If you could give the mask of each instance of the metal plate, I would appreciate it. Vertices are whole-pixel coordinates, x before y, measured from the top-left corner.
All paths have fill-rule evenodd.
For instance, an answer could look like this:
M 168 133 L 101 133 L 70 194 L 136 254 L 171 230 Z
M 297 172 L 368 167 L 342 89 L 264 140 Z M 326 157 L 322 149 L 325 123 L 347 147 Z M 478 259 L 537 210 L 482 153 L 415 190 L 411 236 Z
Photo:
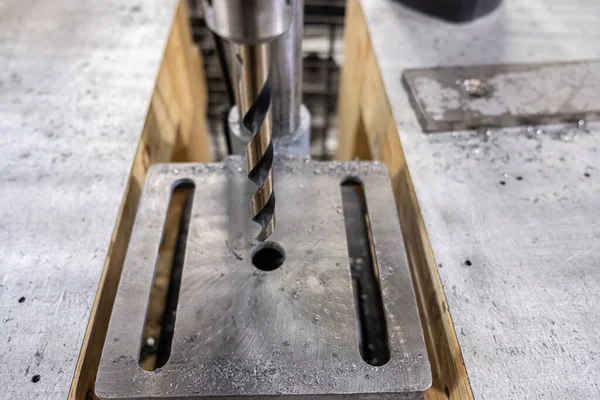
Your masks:
M 533 124 L 576 121 L 580 119 L 595 120 L 600 116 L 600 61 L 584 62 L 498 65 L 412 69 L 404 71 L 403 82 L 409 93 L 411 101 L 424 131 L 429 132 L 476 128 L 483 126 L 494 126 L 503 127 Z
M 275 160 L 277 207 L 277 228 L 271 239 L 283 246 L 287 254 L 286 262 L 278 270 L 263 272 L 253 267 L 249 255 L 258 226 L 251 221 L 249 199 L 255 188 L 245 175 L 243 158 L 229 158 L 224 164 L 157 165 L 149 172 L 131 239 L 96 381 L 96 392 L 101 399 L 194 398 L 258 398 L 278 396 L 306 399 L 352 396 L 356 398 L 421 398 L 431 382 L 431 374 L 387 169 L 380 163 L 321 163 L 303 159 Z M 171 354 L 166 366 L 155 372 L 146 372 L 138 367 L 141 334 L 171 188 L 176 181 L 184 178 L 193 180 L 196 184 Z M 353 294 L 343 216 L 340 182 L 346 176 L 359 176 L 364 184 L 387 324 L 391 360 L 386 364 L 376 368 L 363 361 L 359 352 Z

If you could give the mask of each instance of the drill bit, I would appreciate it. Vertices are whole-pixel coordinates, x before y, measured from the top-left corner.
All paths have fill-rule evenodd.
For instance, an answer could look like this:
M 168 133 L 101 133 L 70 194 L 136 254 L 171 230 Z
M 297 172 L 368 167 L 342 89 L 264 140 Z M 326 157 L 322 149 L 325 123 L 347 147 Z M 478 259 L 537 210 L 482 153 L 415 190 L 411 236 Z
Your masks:
M 259 187 L 252 197 L 251 202 L 253 214 L 253 221 L 261 224 L 261 230 L 256 239 L 262 242 L 268 238 L 273 232 L 275 227 L 275 195 L 273 189 L 273 175 L 272 170 L 274 153 L 271 135 L 272 126 L 271 115 L 271 90 L 269 70 L 270 60 L 268 42 L 256 45 L 233 45 L 234 57 L 239 79 L 236 91 L 241 119 L 241 128 L 251 138 L 247 146 L 248 178 Z

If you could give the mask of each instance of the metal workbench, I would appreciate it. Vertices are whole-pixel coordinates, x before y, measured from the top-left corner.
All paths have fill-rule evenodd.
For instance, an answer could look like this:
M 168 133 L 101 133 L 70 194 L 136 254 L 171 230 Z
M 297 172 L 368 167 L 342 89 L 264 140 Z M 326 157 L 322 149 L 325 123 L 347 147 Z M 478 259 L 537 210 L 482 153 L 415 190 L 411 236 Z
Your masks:
M 6 0 L 0 3 L 0 257 L 0 399 L 63 399 L 67 397 L 125 188 L 177 4 L 171 0 L 132 2 L 123 0 L 97 1 L 62 0 L 53 2 Z
M 556 0 L 506 0 L 498 10 L 472 23 L 452 24 L 424 16 L 389 0 L 360 0 L 371 39 L 436 261 L 472 390 L 476 399 L 600 399 L 600 268 L 600 224 L 597 216 L 600 204 L 600 123 L 596 122 L 558 126 L 526 127 L 427 134 L 423 132 L 402 82 L 403 70 L 441 66 L 569 61 L 600 58 L 600 3 L 593 0 L 562 1 Z

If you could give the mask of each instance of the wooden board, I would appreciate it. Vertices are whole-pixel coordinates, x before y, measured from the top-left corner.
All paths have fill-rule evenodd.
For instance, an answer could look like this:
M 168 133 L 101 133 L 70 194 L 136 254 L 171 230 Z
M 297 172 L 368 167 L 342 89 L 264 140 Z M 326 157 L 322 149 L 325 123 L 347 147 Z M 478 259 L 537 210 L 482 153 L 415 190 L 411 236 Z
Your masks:
M 346 53 L 339 95 L 339 145 L 338 160 L 350 160 L 356 157 L 364 158 L 369 154 L 373 159 L 383 161 L 388 167 L 391 178 L 419 307 L 430 361 L 432 366 L 433 384 L 426 397 L 430 400 L 453 399 L 473 399 L 462 356 L 437 269 L 437 265 L 433 255 L 401 144 L 396 123 L 393 117 L 388 97 L 384 88 L 380 69 L 373 48 L 359 0 L 348 0 L 345 24 L 345 43 Z

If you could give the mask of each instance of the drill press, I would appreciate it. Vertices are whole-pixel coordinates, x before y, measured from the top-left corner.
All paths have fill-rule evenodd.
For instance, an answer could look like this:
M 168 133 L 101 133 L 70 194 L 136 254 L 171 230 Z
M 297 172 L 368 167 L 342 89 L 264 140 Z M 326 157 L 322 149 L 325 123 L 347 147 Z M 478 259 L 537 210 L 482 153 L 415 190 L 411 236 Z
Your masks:
M 131 237 L 99 367 L 95 390 L 100 399 L 260 399 L 274 397 L 301 399 L 333 398 L 422 399 L 432 379 L 387 168 L 378 162 L 315 162 L 308 157 L 308 113 L 299 100 L 300 52 L 302 2 L 285 0 L 214 0 L 205 4 L 209 27 L 232 42 L 237 105 L 229 115 L 239 151 L 246 150 L 246 159 L 239 155 L 214 164 L 159 164 L 149 170 Z M 163 362 L 150 370 L 142 369 L 143 332 L 156 276 L 157 255 L 164 239 L 163 228 L 174 191 L 182 185 L 194 191 L 184 207 L 175 259 L 165 314 L 170 322 L 168 335 L 162 334 L 158 351 Z M 258 237 L 254 221 L 262 225 Z

